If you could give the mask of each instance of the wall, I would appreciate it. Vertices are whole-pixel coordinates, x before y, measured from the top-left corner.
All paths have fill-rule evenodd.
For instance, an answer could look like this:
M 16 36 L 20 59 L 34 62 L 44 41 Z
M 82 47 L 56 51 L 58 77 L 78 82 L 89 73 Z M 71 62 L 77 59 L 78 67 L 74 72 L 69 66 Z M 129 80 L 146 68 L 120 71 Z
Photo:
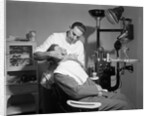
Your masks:
M 84 23 L 88 28 L 88 32 L 82 40 L 85 44 L 86 54 L 86 59 L 87 65 L 90 65 L 90 59 L 93 52 L 96 48 L 96 34 L 95 29 L 96 21 L 89 15 L 88 11 L 91 9 L 103 9 L 114 8 L 115 6 L 88 5 L 76 4 L 68 4 L 50 3 L 46 3 L 24 2 L 14 2 L 7 1 L 6 4 L 6 39 L 10 35 L 17 36 L 25 39 L 25 34 L 30 30 L 36 30 L 37 34 L 37 38 L 36 39 L 37 45 L 40 45 L 48 36 L 54 32 L 59 32 L 66 31 L 71 24 L 75 21 L 80 21 Z M 133 19 L 134 29 L 134 39 L 129 45 L 130 48 L 129 55 L 132 58 L 137 58 L 141 61 L 135 64 L 134 65 L 134 71 L 132 74 L 126 71 L 125 75 L 121 76 L 122 82 L 122 86 L 121 91 L 127 96 L 128 96 L 132 103 L 136 105 L 138 109 L 143 107 L 143 69 L 142 71 L 143 65 L 143 35 L 142 28 L 143 24 L 142 13 L 143 13 L 142 8 L 132 7 L 124 7 L 125 9 L 124 16 L 128 17 Z M 101 33 L 101 45 L 107 50 L 113 50 L 113 46 L 119 33 Z M 113 25 L 108 22 L 104 17 L 101 22 L 101 28 L 120 28 L 120 25 Z M 46 64 L 39 64 L 39 74 L 46 69 Z
M 143 13 L 142 15 L 143 9 L 141 8 L 132 8 L 128 7 L 127 9 L 126 7 L 126 12 L 124 14 L 125 17 L 129 17 L 132 18 L 134 26 L 134 40 L 129 44 L 130 52 L 129 50 L 129 55 L 131 58 L 135 58 L 139 59 L 139 62 L 134 64 L 134 73 L 131 73 L 133 74 L 127 72 L 122 78 L 124 80 L 122 80 L 124 84 L 123 83 L 122 91 L 128 95 L 132 100 L 138 108 L 142 108 L 143 106 L 143 73 L 143 18 L 142 20 L 143 15 Z M 137 86 L 134 86 L 132 85 L 136 85 Z M 132 86 L 132 88 L 130 87 Z

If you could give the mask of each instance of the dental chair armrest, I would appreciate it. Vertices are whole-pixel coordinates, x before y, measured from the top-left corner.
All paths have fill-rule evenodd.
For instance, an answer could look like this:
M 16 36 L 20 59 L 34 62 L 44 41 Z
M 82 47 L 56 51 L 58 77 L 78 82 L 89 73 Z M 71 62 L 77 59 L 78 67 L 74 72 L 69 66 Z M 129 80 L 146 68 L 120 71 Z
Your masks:
M 67 100 L 67 104 L 70 106 L 77 108 L 88 109 L 96 109 L 100 107 L 101 105 L 101 103 L 99 102 L 86 102 L 71 100 Z

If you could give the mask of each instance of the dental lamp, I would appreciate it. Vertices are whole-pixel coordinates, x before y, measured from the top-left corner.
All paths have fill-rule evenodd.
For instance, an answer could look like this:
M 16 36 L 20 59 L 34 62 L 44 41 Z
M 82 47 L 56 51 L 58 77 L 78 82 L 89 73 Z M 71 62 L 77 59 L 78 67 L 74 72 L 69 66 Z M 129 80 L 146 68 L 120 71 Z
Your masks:
M 128 40 L 132 40 L 133 38 L 133 25 L 132 23 L 131 25 L 132 21 L 130 18 L 126 18 L 122 17 L 122 13 L 124 12 L 124 8 L 122 6 L 118 6 L 120 7 L 117 7 L 113 9 L 109 9 L 105 10 L 105 15 L 108 21 L 112 24 L 118 24 L 120 20 L 121 22 L 122 20 L 123 26 L 123 30 L 121 34 L 117 39 L 121 39 L 124 38 L 122 39 L 128 38 Z
M 121 5 L 120 7 L 115 7 L 117 8 L 105 10 L 105 15 L 107 19 L 111 24 L 115 24 L 119 23 L 119 21 L 121 18 L 123 11 L 124 13 L 124 9 Z

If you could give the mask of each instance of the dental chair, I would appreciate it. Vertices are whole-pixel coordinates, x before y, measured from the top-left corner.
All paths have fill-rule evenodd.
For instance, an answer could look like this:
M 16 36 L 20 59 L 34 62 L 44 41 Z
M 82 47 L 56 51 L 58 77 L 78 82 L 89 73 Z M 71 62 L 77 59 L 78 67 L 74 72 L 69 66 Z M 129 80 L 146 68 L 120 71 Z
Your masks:
M 57 84 L 53 84 L 51 90 L 52 88 L 52 90 L 54 97 L 58 112 L 56 113 L 63 113 L 78 112 L 85 112 L 94 111 L 98 111 L 98 109 L 101 105 L 101 103 L 97 102 L 83 102 L 75 100 L 70 97 L 62 90 L 61 89 Z

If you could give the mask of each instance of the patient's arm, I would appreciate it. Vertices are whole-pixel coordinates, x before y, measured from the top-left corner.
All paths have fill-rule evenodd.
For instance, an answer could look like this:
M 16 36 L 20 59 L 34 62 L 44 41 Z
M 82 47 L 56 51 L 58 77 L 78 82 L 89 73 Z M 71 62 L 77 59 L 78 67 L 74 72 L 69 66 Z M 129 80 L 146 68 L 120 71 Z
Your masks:
M 89 79 L 87 79 L 87 80 L 83 85 L 79 85 L 72 77 L 66 76 L 68 75 L 55 74 L 55 75 L 54 79 L 56 84 L 67 94 L 74 99 L 79 99 L 90 96 L 94 96 L 98 95 L 99 92 L 94 82 Z

